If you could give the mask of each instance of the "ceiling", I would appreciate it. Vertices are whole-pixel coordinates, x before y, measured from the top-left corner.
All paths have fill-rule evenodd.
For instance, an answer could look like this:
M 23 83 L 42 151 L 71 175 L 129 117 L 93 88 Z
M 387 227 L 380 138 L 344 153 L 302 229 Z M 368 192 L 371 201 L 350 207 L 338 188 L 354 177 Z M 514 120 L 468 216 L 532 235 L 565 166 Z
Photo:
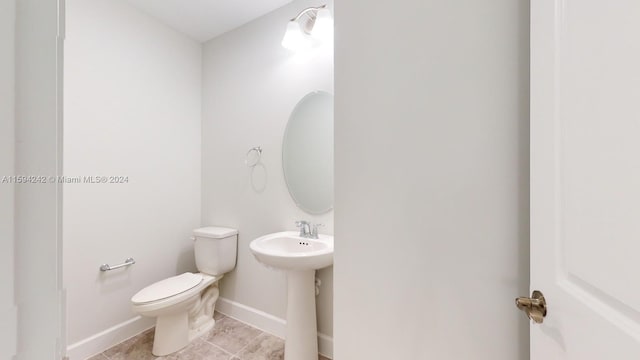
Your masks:
M 206 41 L 223 33 L 247 23 L 290 2 L 291 0 L 184 0 L 125 0 L 133 5 L 177 30 L 201 42 Z

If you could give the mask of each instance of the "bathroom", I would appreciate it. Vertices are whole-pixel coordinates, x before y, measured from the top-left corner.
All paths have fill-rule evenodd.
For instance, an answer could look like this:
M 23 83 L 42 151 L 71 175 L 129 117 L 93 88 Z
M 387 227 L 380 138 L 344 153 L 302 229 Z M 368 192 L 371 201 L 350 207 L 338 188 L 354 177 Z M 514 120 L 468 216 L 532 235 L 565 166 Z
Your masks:
M 317 216 L 301 210 L 289 193 L 282 169 L 283 137 L 290 117 L 297 103 L 306 95 L 317 90 L 333 94 L 333 56 L 331 44 L 320 44 L 302 60 L 281 45 L 288 21 L 305 8 L 324 4 L 272 2 L 273 12 L 254 8 L 252 14 L 215 15 L 225 7 L 206 2 L 179 17 L 158 21 L 169 13 L 152 1 L 66 1 L 64 172 L 68 176 L 105 173 L 129 177 L 129 183 L 64 185 L 64 267 L 67 308 L 67 340 L 69 358 L 78 358 L 104 351 L 105 339 L 119 338 L 124 340 L 153 326 L 154 318 L 138 317 L 131 313 L 130 298 L 139 290 L 158 281 L 189 271 L 195 272 L 193 230 L 207 225 L 238 229 L 237 266 L 220 281 L 221 296 L 215 308 L 246 322 L 256 317 L 274 334 L 284 338 L 283 321 L 287 307 L 287 280 L 283 273 L 266 268 L 248 251 L 251 240 L 278 231 L 295 229 L 296 219 L 325 224 L 322 232 L 333 233 L 333 213 L 322 208 Z M 317 272 L 321 285 L 318 297 L 318 328 L 322 339 L 332 338 L 332 268 Z M 128 269 L 97 273 L 93 271 L 73 271 L 82 268 L 94 270 L 96 264 L 118 264 L 131 256 L 137 262 Z M 320 342 L 322 353 L 330 355 L 330 346 Z M 230 29 L 218 23 L 225 22 L 242 25 Z M 115 327 L 109 334 L 95 335 Z M 260 153 L 248 150 L 259 147 Z
M 640 54 L 633 40 L 615 34 L 639 30 L 640 8 L 634 4 L 532 0 L 367 2 L 360 0 L 179 1 L 169 0 L 0 0 L 0 118 L 0 218 L 2 283 L 0 359 L 142 359 L 167 358 L 308 360 L 290 349 L 338 360 L 379 359 L 561 360 L 634 359 L 640 358 L 639 293 L 629 285 L 640 269 L 632 257 L 640 249 L 631 239 L 640 232 L 627 214 L 637 213 L 639 176 L 635 168 L 637 100 Z M 207 314 L 206 332 L 168 351 L 156 339 L 159 320 L 136 311 L 135 296 L 155 283 L 198 270 L 196 246 L 204 239 L 233 241 L 232 266 L 226 266 L 206 299 L 215 299 L 215 314 Z M 304 174 L 323 169 L 305 184 L 324 176 L 333 180 L 326 206 L 313 210 L 300 201 L 286 163 L 300 151 L 289 152 L 287 135 L 309 100 L 319 95 L 330 98 L 333 136 L 326 151 L 336 162 L 331 166 L 303 157 Z M 289 316 L 297 301 L 291 273 L 270 265 L 251 244 L 272 234 L 301 231 L 308 232 L 299 244 L 331 238 L 332 259 L 303 281 L 307 312 Z M 314 36 L 310 18 L 333 21 L 334 38 Z M 284 39 L 293 21 L 304 40 L 294 50 Z M 291 328 L 314 323 L 312 341 L 294 341 L 303 332 Z M 316 131 L 307 131 L 308 143 L 320 142 Z M 310 237 L 316 224 L 320 239 Z M 554 117 L 570 120 L 554 125 Z M 201 229 L 217 226 L 213 234 Z

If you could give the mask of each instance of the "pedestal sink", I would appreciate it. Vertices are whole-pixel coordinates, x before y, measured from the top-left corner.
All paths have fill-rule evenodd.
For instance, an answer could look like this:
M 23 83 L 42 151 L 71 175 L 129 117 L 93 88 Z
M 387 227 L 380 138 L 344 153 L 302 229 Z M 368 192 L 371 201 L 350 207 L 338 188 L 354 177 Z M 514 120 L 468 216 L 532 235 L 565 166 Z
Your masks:
M 320 234 L 318 240 L 299 236 L 298 232 L 286 231 L 263 236 L 252 241 L 250 245 L 250 249 L 258 261 L 270 267 L 286 271 L 288 286 L 287 325 L 285 344 L 285 360 L 318 360 L 318 354 L 315 291 L 315 270 L 333 265 L 333 236 Z

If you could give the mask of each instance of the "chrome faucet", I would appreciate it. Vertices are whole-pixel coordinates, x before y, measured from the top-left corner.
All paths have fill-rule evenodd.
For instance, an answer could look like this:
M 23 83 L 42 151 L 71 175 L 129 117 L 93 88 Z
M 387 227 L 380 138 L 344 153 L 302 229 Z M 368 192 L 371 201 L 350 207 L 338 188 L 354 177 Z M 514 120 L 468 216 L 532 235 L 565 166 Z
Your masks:
M 318 228 L 323 226 L 325 225 L 319 224 L 313 224 L 309 222 L 302 220 L 300 221 L 296 221 L 296 227 L 300 227 L 300 232 L 299 236 L 305 238 L 318 239 Z
M 309 222 L 302 220 L 298 221 L 296 221 L 296 227 L 300 227 L 300 232 L 299 236 L 301 237 L 308 238 L 311 236 L 311 227 L 310 229 L 311 224 Z

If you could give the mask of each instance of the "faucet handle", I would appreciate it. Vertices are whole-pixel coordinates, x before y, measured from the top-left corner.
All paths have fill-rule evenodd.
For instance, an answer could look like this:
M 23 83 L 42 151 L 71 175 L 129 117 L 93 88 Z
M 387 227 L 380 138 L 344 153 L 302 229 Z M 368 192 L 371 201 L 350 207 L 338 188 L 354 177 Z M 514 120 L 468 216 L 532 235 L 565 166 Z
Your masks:
M 312 232 L 311 234 L 314 238 L 318 238 L 318 229 L 319 227 L 323 227 L 326 225 L 322 224 L 313 224 L 312 228 Z
M 304 220 L 299 220 L 301 221 L 296 221 L 295 223 L 296 227 L 303 227 L 307 225 L 309 225 L 309 223 L 308 222 Z

